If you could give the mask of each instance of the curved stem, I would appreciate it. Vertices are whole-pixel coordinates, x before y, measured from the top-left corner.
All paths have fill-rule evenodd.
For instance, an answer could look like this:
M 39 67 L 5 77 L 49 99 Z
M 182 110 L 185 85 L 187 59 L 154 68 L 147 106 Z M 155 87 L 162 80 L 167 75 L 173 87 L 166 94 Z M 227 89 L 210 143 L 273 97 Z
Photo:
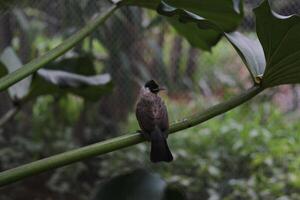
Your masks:
M 108 9 L 107 10 L 107 11 L 90 22 L 84 27 L 79 31 L 67 39 L 55 48 L 46 53 L 46 54 L 31 61 L 22 67 L 15 71 L 5 76 L 0 79 L 0 91 L 4 90 L 10 86 L 26 77 L 36 71 L 43 66 L 48 63 L 52 61 L 63 54 L 69 50 L 77 44 L 89 34 L 94 31 L 97 27 L 105 22 L 105 20 L 119 7 L 116 5 L 114 5 Z
M 56 155 L 46 158 L 27 164 L 5 171 L 0 173 L 0 186 L 15 182 L 24 178 L 30 176 L 46 171 L 85 159 L 90 157 L 104 154 L 136 144 L 144 141 L 144 139 L 137 133 L 127 135 L 118 137 L 108 140 L 90 145 L 80 148 Z M 236 96 L 225 102 L 216 105 L 198 114 L 188 118 L 182 121 L 171 126 L 169 132 L 172 133 L 197 125 L 229 110 L 240 105 L 255 96 L 263 90 L 263 88 L 259 86 L 254 86 L 248 90 Z

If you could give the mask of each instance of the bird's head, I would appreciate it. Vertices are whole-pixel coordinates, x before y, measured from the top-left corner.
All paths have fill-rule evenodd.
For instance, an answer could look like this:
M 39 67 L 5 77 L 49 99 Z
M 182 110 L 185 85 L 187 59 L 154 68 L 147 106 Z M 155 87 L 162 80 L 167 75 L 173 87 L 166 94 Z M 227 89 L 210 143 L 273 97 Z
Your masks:
M 154 80 L 149 80 L 151 81 L 146 82 L 144 86 L 146 88 L 147 88 L 153 93 L 157 94 L 159 91 L 164 90 L 166 89 L 160 87 Z

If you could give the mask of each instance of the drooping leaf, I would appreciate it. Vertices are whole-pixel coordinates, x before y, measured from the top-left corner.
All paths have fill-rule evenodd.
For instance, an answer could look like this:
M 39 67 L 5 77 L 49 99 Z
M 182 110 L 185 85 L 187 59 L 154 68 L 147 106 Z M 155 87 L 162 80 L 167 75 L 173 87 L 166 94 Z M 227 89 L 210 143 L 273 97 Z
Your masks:
M 222 36 L 222 34 L 212 29 L 202 30 L 198 28 L 197 24 L 193 23 L 191 23 L 183 24 L 176 19 L 172 18 L 167 18 L 167 20 L 179 34 L 186 38 L 189 43 L 194 47 L 209 51 L 210 50 L 212 46 L 216 45 Z
M 8 73 L 10 73 L 22 67 L 22 64 L 20 60 L 14 51 L 11 47 L 6 47 L 0 57 L 0 59 L 2 63 L 6 68 Z M 15 84 L 8 89 L 11 99 L 15 100 L 19 100 L 26 96 L 28 93 L 31 82 L 31 76 L 28 77 Z M 5 70 L 1 70 L 3 74 L 4 72 L 5 74 Z
M 102 95 L 107 93 L 112 89 L 112 85 L 111 76 L 108 74 L 95 75 L 91 76 L 86 76 L 68 72 L 57 70 L 41 69 L 35 74 L 31 89 L 30 97 L 35 97 L 40 95 L 49 94 L 63 94 L 69 92 L 80 96 L 86 99 L 95 101 L 99 99 Z
M 265 69 L 266 63 L 264 53 L 261 45 L 257 38 L 253 39 L 251 39 L 238 32 L 235 32 L 231 33 L 225 33 L 225 36 L 234 47 L 242 59 L 253 79 L 256 83 L 260 83 L 262 75 L 263 75 Z
M 205 0 L 201 1 L 193 0 L 184 1 L 182 0 L 178 1 L 174 0 L 165 0 L 167 1 L 162 1 L 158 8 L 158 12 L 163 15 L 167 16 L 167 20 L 170 22 L 177 32 L 186 38 L 192 46 L 200 48 L 205 50 L 209 50 L 213 46 L 219 41 L 223 34 L 223 32 L 230 32 L 234 30 L 239 24 L 242 20 L 243 14 L 240 1 L 233 1 Z
M 144 170 L 137 170 L 130 173 L 123 175 L 118 176 L 105 183 L 101 185 L 94 199 L 95 200 L 118 200 L 122 199 L 139 200 L 168 200 L 172 197 L 179 200 L 184 200 L 183 195 L 173 188 L 172 190 L 170 189 L 167 190 L 167 185 L 165 181 L 160 178 L 157 174 L 153 174 L 148 172 Z
M 30 98 L 34 98 L 40 95 L 51 94 L 57 94 L 61 95 L 67 93 L 72 93 L 80 96 L 86 99 L 95 101 L 108 92 L 112 89 L 112 83 L 110 75 L 108 74 L 97 75 L 95 70 L 92 56 L 87 54 L 88 55 L 75 56 L 64 58 L 55 62 L 52 62 L 46 65 L 44 69 L 38 71 L 34 76 L 31 87 Z
M 172 16 L 176 15 L 183 20 L 188 20 L 194 21 L 194 20 L 198 22 L 200 27 L 203 25 L 205 27 L 208 25 L 215 25 L 225 32 L 229 32 L 236 28 L 242 19 L 243 15 L 242 8 L 239 0 L 231 1 L 233 0 L 222 0 L 224 1 L 216 0 L 201 0 L 203 1 L 195 0 L 163 0 L 162 3 L 161 11 L 160 9 L 161 14 Z
M 124 0 L 120 3 L 127 5 L 139 6 L 154 9 L 158 8 L 159 13 L 165 16 L 166 20 L 171 24 L 178 33 L 185 37 L 192 46 L 200 48 L 204 50 L 209 50 L 219 41 L 222 36 L 222 30 L 229 32 L 233 31 L 238 26 L 241 21 L 243 16 L 242 5 L 240 0 L 204 0 L 200 1 L 194 0 L 170 0 L 162 2 L 155 0 L 148 0 L 150 1 L 143 0 L 139 1 L 135 0 Z
M 270 87 L 278 85 L 285 84 L 300 83 L 300 39 L 299 35 L 300 31 L 300 17 L 295 15 L 289 16 L 283 16 L 276 13 L 270 9 L 269 1 L 264 1 L 261 5 L 254 10 L 256 17 L 256 28 L 258 37 L 262 45 L 266 59 L 266 67 L 265 72 L 263 76 L 262 85 L 265 87 Z
M 94 67 L 94 62 L 93 64 L 94 58 L 91 56 L 93 55 L 85 54 L 87 55 L 74 56 L 66 58 L 53 62 L 50 63 L 44 66 L 45 69 L 60 70 L 67 72 L 74 73 L 82 75 L 95 75 L 96 71 Z

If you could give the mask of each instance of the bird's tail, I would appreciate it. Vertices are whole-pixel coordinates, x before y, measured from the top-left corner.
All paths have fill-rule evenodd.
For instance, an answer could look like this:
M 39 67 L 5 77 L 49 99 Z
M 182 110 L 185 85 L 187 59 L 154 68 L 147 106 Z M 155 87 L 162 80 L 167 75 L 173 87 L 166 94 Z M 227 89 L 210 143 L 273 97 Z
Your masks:
M 164 137 L 164 133 L 162 133 L 160 129 L 156 128 L 155 129 L 150 135 L 151 139 L 151 151 L 150 158 L 152 162 L 158 162 L 162 161 L 167 162 L 171 162 L 173 159 L 173 157 L 169 148 L 167 142 L 166 138 Z

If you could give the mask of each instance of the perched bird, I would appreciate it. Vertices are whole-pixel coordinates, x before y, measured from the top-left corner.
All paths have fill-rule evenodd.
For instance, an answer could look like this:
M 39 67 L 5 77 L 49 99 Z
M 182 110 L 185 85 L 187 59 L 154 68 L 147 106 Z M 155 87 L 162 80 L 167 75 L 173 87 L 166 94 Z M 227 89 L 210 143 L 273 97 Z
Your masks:
M 159 86 L 154 80 L 149 80 L 140 90 L 139 98 L 136 107 L 136 115 L 140 128 L 142 129 L 141 132 L 144 137 L 151 142 L 151 151 L 150 158 L 152 162 L 158 162 L 162 161 L 169 162 L 173 160 L 173 157 L 170 151 L 166 140 L 168 135 L 169 124 L 168 117 L 167 109 L 162 99 L 158 96 L 158 92 L 162 90 Z

